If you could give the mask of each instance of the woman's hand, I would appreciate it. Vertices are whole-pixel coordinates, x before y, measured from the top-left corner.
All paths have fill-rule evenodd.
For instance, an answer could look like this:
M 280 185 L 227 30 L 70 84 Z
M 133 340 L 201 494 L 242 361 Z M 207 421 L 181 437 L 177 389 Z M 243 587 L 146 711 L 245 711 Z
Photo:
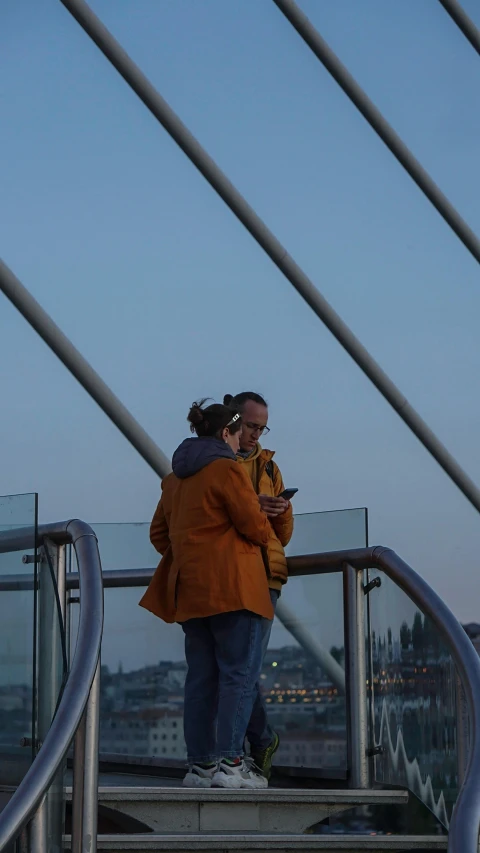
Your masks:
M 274 497 L 262 494 L 258 496 L 261 507 L 268 517 L 276 517 L 285 513 L 290 506 L 290 502 L 280 497 Z

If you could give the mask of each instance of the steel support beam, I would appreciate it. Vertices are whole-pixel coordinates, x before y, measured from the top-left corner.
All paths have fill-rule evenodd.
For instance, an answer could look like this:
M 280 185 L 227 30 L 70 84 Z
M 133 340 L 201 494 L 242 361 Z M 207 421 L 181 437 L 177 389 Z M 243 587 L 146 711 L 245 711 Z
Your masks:
M 480 31 L 476 26 L 457 0 L 438 0 L 445 10 L 456 24 L 478 54 L 480 55 Z
M 288 20 L 367 121 L 437 210 L 477 261 L 480 262 L 480 240 L 440 189 L 427 172 L 342 63 L 294 0 L 272 0 Z
M 480 492 L 478 488 L 383 370 L 319 291 L 278 240 L 204 149 L 84 0 L 60 0 L 151 112 L 167 131 L 302 297 L 385 398 L 476 509 L 480 512 Z
M 165 455 L 88 362 L 74 346 L 52 319 L 0 258 L 0 289 L 72 374 L 142 457 L 159 476 L 163 477 L 171 470 L 169 461 Z

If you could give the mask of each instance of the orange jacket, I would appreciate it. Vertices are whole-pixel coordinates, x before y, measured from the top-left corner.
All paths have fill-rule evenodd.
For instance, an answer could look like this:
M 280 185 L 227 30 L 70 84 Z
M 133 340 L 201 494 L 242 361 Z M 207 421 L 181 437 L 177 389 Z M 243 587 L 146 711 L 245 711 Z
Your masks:
M 288 510 L 281 515 L 271 519 L 271 527 L 267 550 L 270 577 L 269 584 L 272 588 L 280 589 L 287 580 L 288 575 L 287 562 L 284 550 L 292 538 L 294 524 L 293 511 L 291 505 Z M 263 448 L 258 443 L 256 449 L 246 458 L 238 456 L 237 460 L 246 471 L 250 478 L 257 494 L 264 494 L 274 497 L 279 496 L 284 489 L 284 485 L 281 473 L 277 465 L 273 460 L 274 452 Z M 269 475 L 267 466 L 271 469 Z
M 246 609 L 269 619 L 274 617 L 270 599 L 267 574 L 261 551 L 268 544 L 271 528 L 267 517 L 263 512 L 247 475 L 234 459 L 221 458 L 212 462 L 192 476 L 181 479 L 170 473 L 162 483 L 162 496 L 153 518 L 150 531 L 151 542 L 163 557 L 140 604 L 167 622 L 178 622 L 235 610 Z

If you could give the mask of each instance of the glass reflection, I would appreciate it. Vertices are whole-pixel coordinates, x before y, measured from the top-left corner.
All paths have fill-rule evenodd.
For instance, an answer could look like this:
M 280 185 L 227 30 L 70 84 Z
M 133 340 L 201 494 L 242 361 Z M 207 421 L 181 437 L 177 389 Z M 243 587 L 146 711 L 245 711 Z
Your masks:
M 378 782 L 405 785 L 421 799 L 446 827 L 457 795 L 458 781 L 456 739 L 456 708 L 455 669 L 451 658 L 435 626 L 394 583 L 382 575 L 382 586 L 370 594 L 371 633 L 372 649 L 375 743 L 383 748 L 383 754 L 377 756 L 375 774 Z

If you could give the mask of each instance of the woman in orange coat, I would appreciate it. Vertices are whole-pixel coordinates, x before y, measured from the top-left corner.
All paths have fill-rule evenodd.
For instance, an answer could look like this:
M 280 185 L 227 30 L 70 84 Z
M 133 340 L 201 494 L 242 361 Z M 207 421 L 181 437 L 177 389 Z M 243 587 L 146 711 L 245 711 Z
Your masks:
M 271 533 L 269 520 L 261 509 L 250 480 L 237 461 L 242 416 L 233 408 L 217 404 L 203 408 L 204 401 L 191 407 L 188 419 L 198 438 L 186 439 L 173 455 L 172 472 L 162 483 L 162 496 L 151 525 L 151 541 L 163 557 L 141 604 L 166 621 L 181 623 L 185 636 L 185 651 L 188 668 L 185 686 L 184 727 L 189 769 L 184 781 L 185 786 L 241 788 L 267 787 L 267 780 L 243 755 L 243 744 L 256 693 L 256 684 L 262 664 L 263 619 L 273 619 L 266 568 L 261 549 L 267 546 Z

